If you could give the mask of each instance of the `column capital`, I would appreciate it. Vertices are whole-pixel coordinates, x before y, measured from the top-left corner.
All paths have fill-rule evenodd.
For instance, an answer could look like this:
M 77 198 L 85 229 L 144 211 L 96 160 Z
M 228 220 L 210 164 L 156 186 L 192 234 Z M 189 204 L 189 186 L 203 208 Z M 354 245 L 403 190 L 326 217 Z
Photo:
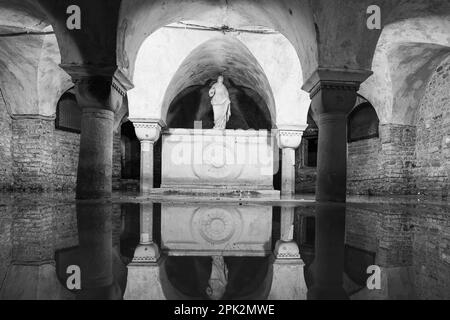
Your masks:
M 300 253 L 299 252 L 299 248 L 296 242 L 292 240 L 288 241 L 278 240 L 275 246 L 274 255 L 277 260 L 284 260 L 301 259 Z
M 318 68 L 304 84 L 302 89 L 310 93 L 312 101 L 312 107 L 315 113 L 319 115 L 323 113 L 341 113 L 348 114 L 354 106 L 359 88 L 361 83 L 365 81 L 373 72 L 368 70 L 357 70 L 328 68 Z
M 81 108 L 87 108 L 104 109 L 114 111 L 111 101 L 111 90 L 114 73 L 117 68 L 116 66 L 104 65 L 91 65 L 69 64 L 63 64 L 59 66 L 66 71 L 71 76 L 75 86 L 75 91 L 78 103 Z
M 296 149 L 300 146 L 302 140 L 303 134 L 307 127 L 307 125 L 286 125 L 280 126 L 277 130 L 277 135 L 279 148 L 283 149 L 287 148 Z
M 141 142 L 151 142 L 153 143 L 159 140 L 162 129 L 167 126 L 164 121 L 160 119 L 152 119 L 132 118 L 128 118 L 133 124 L 135 128 L 136 134 L 138 138 Z

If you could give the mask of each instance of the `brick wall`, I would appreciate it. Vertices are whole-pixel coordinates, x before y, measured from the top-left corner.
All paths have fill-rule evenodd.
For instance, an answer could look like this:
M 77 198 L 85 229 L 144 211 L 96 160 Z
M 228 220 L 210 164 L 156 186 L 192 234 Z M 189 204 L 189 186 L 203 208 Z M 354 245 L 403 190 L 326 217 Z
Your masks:
M 380 125 L 379 130 L 379 138 L 358 141 L 348 144 L 347 182 L 348 194 L 355 194 L 382 195 L 393 194 L 400 194 L 407 195 L 416 193 L 415 183 L 412 170 L 415 162 L 415 154 L 416 130 L 414 126 L 400 125 L 394 125 Z
M 12 121 L 12 141 L 11 145 L 13 165 L 14 189 L 23 191 L 27 190 L 37 191 L 50 190 L 52 187 L 53 161 L 52 163 L 53 143 L 54 121 L 45 119 L 16 119 Z
M 8 114 L 4 102 L 3 98 L 0 91 L 0 190 L 8 190 L 12 188 L 13 182 L 12 165 L 11 142 L 12 136 L 11 119 Z
M 296 183 L 296 193 L 302 194 L 306 194 L 315 193 L 315 189 L 317 176 L 317 172 L 315 167 L 309 167 L 305 166 L 305 161 L 304 156 L 307 152 L 307 141 L 304 139 L 302 139 L 301 145 L 296 151 L 296 177 L 295 175 Z
M 431 78 L 419 107 L 416 117 L 417 128 L 416 161 L 416 167 L 414 171 L 418 191 L 422 194 L 446 198 L 449 196 L 450 144 L 450 56 L 440 64 Z
M 53 179 L 54 190 L 74 190 L 76 183 L 80 139 L 80 135 L 76 133 L 67 132 L 55 129 L 53 137 L 53 150 L 52 157 Z
M 11 119 L 4 106 L 0 105 L 0 190 L 33 191 L 74 191 L 76 184 L 80 138 L 79 134 L 55 129 L 54 120 L 36 117 Z M 114 134 L 113 173 L 113 189 L 120 189 L 121 165 L 120 132 Z
M 118 132 L 115 132 L 113 138 L 113 156 L 112 177 L 112 184 L 113 190 L 120 190 L 121 186 L 121 172 L 122 168 L 121 151 L 121 133 L 119 128 Z

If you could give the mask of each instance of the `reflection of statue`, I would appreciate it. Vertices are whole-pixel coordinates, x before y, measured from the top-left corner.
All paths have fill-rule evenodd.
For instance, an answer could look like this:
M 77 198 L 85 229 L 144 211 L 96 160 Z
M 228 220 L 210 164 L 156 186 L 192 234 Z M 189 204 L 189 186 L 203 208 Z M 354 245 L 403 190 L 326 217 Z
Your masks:
M 224 80 L 223 76 L 219 76 L 217 81 L 211 88 L 209 92 L 209 96 L 212 97 L 211 103 L 213 108 L 214 116 L 214 129 L 226 129 L 226 123 L 228 122 L 231 115 L 231 103 L 228 91 L 223 82 Z
M 225 263 L 223 256 L 212 256 L 212 268 L 210 278 L 208 282 L 210 284 L 206 290 L 207 295 L 213 300 L 219 300 L 224 296 L 228 282 L 228 269 Z

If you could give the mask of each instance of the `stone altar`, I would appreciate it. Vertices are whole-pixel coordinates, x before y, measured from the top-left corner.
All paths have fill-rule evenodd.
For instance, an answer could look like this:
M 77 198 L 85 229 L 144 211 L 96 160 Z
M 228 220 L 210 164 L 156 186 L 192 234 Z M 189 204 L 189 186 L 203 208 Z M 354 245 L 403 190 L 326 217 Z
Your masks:
M 161 188 L 181 193 L 202 193 L 213 194 L 225 192 L 260 196 L 279 197 L 279 191 L 275 191 L 273 187 L 273 178 L 274 172 L 278 171 L 278 148 L 274 134 L 265 130 L 221 130 L 181 129 L 170 129 L 163 132 L 162 137 L 162 179 Z

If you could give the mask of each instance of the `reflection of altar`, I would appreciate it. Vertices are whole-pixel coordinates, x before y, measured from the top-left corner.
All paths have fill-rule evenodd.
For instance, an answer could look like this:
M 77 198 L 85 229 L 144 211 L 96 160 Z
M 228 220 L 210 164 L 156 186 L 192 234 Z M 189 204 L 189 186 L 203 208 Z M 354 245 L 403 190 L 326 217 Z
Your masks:
M 273 176 L 275 171 L 274 167 L 277 149 L 274 137 L 270 132 L 263 130 L 257 131 L 231 130 L 171 129 L 163 132 L 162 163 L 162 178 L 161 189 L 184 193 L 208 193 L 213 194 L 225 192 L 246 192 L 252 196 L 267 196 L 274 197 L 279 196 L 279 192 L 275 191 L 273 187 Z
M 162 250 L 169 255 L 192 256 L 210 256 L 219 254 L 225 256 L 265 256 L 271 254 L 272 216 L 272 208 L 260 206 L 230 206 L 222 205 L 206 206 L 161 204 L 161 224 Z

